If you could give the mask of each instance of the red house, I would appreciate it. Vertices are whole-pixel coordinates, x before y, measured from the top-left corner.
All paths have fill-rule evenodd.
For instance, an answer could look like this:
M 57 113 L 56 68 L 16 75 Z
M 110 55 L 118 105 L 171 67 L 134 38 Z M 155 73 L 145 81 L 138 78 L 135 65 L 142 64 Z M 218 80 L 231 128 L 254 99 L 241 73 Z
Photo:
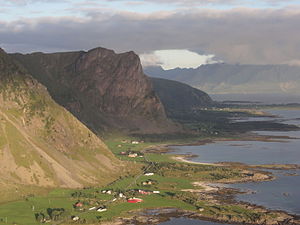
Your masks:
M 143 201 L 143 199 L 137 198 L 131 198 L 127 199 L 127 202 L 130 203 L 139 203 Z
M 83 203 L 81 202 L 77 202 L 73 205 L 76 207 L 82 207 L 83 205 Z
M 148 195 L 153 194 L 151 192 L 143 190 L 142 190 L 137 191 L 141 194 L 146 195 Z

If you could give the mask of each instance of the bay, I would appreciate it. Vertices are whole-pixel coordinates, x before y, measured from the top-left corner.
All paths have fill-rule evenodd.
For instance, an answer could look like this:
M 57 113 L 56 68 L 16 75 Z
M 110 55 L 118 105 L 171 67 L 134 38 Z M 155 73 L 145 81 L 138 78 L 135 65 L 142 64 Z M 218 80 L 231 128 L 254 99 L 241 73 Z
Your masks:
M 284 132 L 280 131 L 276 132 L 272 131 L 261 131 L 255 132 L 262 135 L 289 136 L 295 139 L 282 139 L 274 142 L 252 141 L 229 141 L 217 142 L 199 146 L 174 146 L 174 153 L 179 154 L 192 154 L 196 156 L 192 161 L 199 162 L 207 162 L 211 163 L 218 162 L 239 162 L 249 164 L 300 164 L 300 131 L 290 131 Z M 247 194 L 237 195 L 236 199 L 242 201 L 264 206 L 270 209 L 284 210 L 291 213 L 300 215 L 300 176 L 290 176 L 291 173 L 300 174 L 300 170 L 286 171 L 276 171 L 272 170 L 277 179 L 273 181 L 249 183 L 235 184 L 229 185 L 232 187 L 247 190 L 251 190 L 252 194 Z M 267 112 L 277 116 L 275 120 L 289 124 L 300 125 L 300 110 L 267 110 Z M 257 120 L 273 120 L 275 118 L 264 117 L 258 118 L 249 118 L 248 120 L 256 121 Z

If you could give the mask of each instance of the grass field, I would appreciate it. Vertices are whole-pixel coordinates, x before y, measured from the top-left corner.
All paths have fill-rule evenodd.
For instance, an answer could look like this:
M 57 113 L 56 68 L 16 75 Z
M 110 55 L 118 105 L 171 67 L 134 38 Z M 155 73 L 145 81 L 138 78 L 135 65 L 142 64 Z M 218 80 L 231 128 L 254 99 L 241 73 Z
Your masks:
M 168 207 L 172 207 L 196 212 L 200 208 L 205 209 L 201 213 L 209 218 L 222 219 L 245 221 L 252 221 L 260 219 L 265 216 L 259 212 L 242 205 L 227 205 L 221 206 L 217 203 L 198 199 L 199 196 L 195 193 L 183 191 L 183 189 L 202 189 L 191 184 L 196 181 L 215 182 L 230 179 L 238 179 L 244 176 L 240 169 L 236 168 L 207 165 L 200 165 L 178 162 L 171 158 L 172 155 L 156 153 L 145 153 L 141 150 L 150 147 L 155 143 L 141 143 L 137 144 L 127 143 L 123 143 L 121 139 L 114 139 L 106 142 L 115 155 L 124 160 L 131 160 L 141 169 L 139 174 L 135 175 L 124 175 L 108 185 L 103 187 L 89 187 L 82 189 L 64 189 L 58 188 L 47 192 L 35 192 L 34 189 L 24 193 L 18 201 L 7 202 L 0 204 L 0 224 L 7 224 L 14 225 L 18 224 L 31 225 L 41 224 L 41 221 L 48 222 L 52 224 L 76 224 L 80 223 L 93 224 L 103 221 L 111 221 L 118 217 L 132 216 L 131 211 L 156 208 Z M 142 153 L 144 157 L 130 158 L 126 155 L 120 155 L 120 152 L 129 150 Z M 143 202 L 135 204 L 126 202 L 126 199 L 132 197 L 142 198 Z M 88 209 L 94 207 L 107 206 L 107 211 L 103 212 Z M 138 192 L 139 189 L 149 191 L 159 191 L 159 193 L 153 193 L 149 195 L 145 195 Z M 74 207 L 75 202 L 80 202 L 84 205 L 80 207 Z M 111 190 L 113 194 L 108 194 L 102 193 L 102 190 Z M 81 219 L 78 221 L 72 221 L 72 216 L 77 216 Z M 153 172 L 154 176 L 144 176 L 148 172 Z M 120 197 L 119 193 L 125 194 L 126 198 Z M 150 180 L 151 184 L 145 185 Z M 272 214 L 273 218 L 278 215 Z

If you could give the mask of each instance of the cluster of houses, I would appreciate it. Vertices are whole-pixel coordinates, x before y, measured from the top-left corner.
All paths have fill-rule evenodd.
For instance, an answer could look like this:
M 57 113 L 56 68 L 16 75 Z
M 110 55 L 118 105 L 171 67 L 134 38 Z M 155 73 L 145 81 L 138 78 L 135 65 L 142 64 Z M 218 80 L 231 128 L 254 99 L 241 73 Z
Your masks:
M 158 183 L 157 182 L 156 180 L 149 179 L 140 183 L 144 186 L 150 186 Z
M 139 152 L 131 151 L 123 151 L 119 153 L 121 154 L 120 155 L 124 156 L 128 156 L 129 158 L 133 158 L 140 157 L 140 158 L 144 157 L 143 153 Z
M 121 143 L 126 144 L 130 143 L 133 144 L 137 144 L 144 143 L 144 141 L 130 140 L 122 140 Z
M 117 200 L 117 198 L 121 198 L 125 199 L 129 203 L 139 203 L 144 202 L 142 198 L 133 197 L 127 198 L 124 193 L 120 192 L 116 192 L 110 189 L 106 189 L 108 190 L 102 190 L 101 193 L 104 194 L 112 195 L 115 197 L 109 202 L 113 202 Z M 132 195 L 135 195 L 135 193 L 141 195 L 145 195 L 158 194 L 161 192 L 159 191 L 155 191 L 140 189 L 131 189 L 133 190 L 129 190 L 125 193 Z M 107 211 L 107 207 L 103 205 L 101 206 L 93 206 L 89 208 L 87 208 L 89 212 L 90 211 L 105 212 Z M 87 210 L 83 207 L 85 203 L 81 201 L 76 201 L 73 205 L 74 208 L 80 211 Z M 157 181 L 150 179 L 147 180 L 142 182 L 141 184 L 145 186 L 153 185 L 153 184 L 157 183 Z M 74 221 L 81 221 L 79 217 L 77 216 L 73 216 L 70 218 Z M 152 176 L 155 174 L 151 172 L 146 172 L 148 173 L 144 173 L 144 176 Z M 99 193 L 98 190 L 97 193 Z
M 160 194 L 160 191 L 155 191 L 139 189 L 132 189 L 127 192 L 142 194 L 140 195 Z M 139 203 L 143 202 L 143 199 L 135 197 L 127 198 L 126 197 L 124 194 L 125 193 L 118 193 L 118 197 L 121 198 L 125 198 L 128 203 Z M 90 211 L 105 212 L 107 211 L 107 207 L 103 205 L 104 206 L 94 206 L 87 209 Z M 83 211 L 84 209 L 84 204 L 82 201 L 78 201 L 73 204 L 73 206 L 74 208 L 80 211 Z M 102 190 L 101 193 L 106 194 L 112 195 L 115 194 L 116 196 L 116 192 L 114 192 L 111 190 Z M 77 216 L 73 216 L 70 218 L 74 221 L 78 221 L 81 219 Z M 115 198 L 111 200 L 113 202 L 117 200 L 117 198 Z M 146 182 L 148 183 L 151 181 L 149 180 Z
M 137 193 L 145 195 L 156 194 L 160 193 L 160 191 L 142 190 L 144 189 L 131 189 L 133 190 L 128 190 L 129 193 L 134 194 L 132 193 Z M 111 190 L 103 190 L 102 193 L 104 194 L 108 194 L 110 195 L 115 194 L 116 196 L 116 193 Z M 119 192 L 117 197 L 122 198 L 126 198 L 125 194 L 121 193 L 120 194 Z M 116 198 L 112 200 L 112 201 L 116 200 Z
M 159 191 L 155 191 L 143 190 L 139 189 L 138 192 L 140 194 L 147 195 L 154 194 L 158 194 L 161 192 Z

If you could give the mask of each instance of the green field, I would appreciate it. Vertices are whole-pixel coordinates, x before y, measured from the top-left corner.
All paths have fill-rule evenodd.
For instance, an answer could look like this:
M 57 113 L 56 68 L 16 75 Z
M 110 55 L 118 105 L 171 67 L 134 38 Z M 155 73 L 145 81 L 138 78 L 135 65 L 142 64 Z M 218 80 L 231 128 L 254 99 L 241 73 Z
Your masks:
M 221 166 L 191 164 L 174 161 L 170 155 L 158 153 L 149 153 L 141 151 L 153 145 L 153 143 L 143 143 L 137 144 L 123 143 L 121 138 L 107 141 L 107 144 L 117 157 L 123 160 L 132 160 L 141 171 L 135 175 L 127 175 L 125 174 L 115 181 L 104 187 L 89 187 L 82 189 L 55 189 L 43 194 L 37 194 L 42 192 L 35 191 L 32 189 L 25 194 L 18 201 L 4 202 L 0 205 L 0 224 L 22 224 L 26 225 L 39 224 L 43 221 L 53 224 L 94 224 L 103 221 L 111 221 L 118 217 L 132 216 L 132 211 L 155 208 L 168 207 L 172 207 L 196 212 L 199 209 L 203 209 L 202 215 L 209 218 L 220 219 L 225 218 L 229 220 L 234 219 L 241 221 L 250 221 L 258 220 L 267 216 L 257 211 L 253 210 L 241 205 L 227 205 L 221 206 L 217 203 L 206 200 L 200 200 L 198 195 L 195 193 L 184 191 L 184 189 L 194 189 L 201 190 L 201 187 L 195 187 L 192 183 L 196 181 L 216 182 L 233 179 L 239 179 L 245 176 L 239 168 Z M 129 149 L 142 155 L 144 157 L 130 158 L 126 155 L 120 155 L 121 152 Z M 131 197 L 137 197 L 144 200 L 140 203 L 128 203 L 126 199 Z M 102 212 L 97 212 L 88 208 L 106 206 L 108 211 Z M 149 195 L 145 195 L 138 192 L 139 189 L 150 191 L 159 191 L 159 193 L 153 193 Z M 79 207 L 73 207 L 76 202 L 84 203 Z M 79 221 L 72 221 L 73 216 L 79 216 Z M 154 176 L 144 176 L 148 172 L 153 172 Z M 111 190 L 111 194 L 102 193 L 103 190 Z M 118 197 L 120 192 L 127 197 Z M 273 218 L 278 215 L 272 214 Z M 20 186 L 18 190 L 23 190 Z M 148 184 L 149 180 L 152 184 Z

